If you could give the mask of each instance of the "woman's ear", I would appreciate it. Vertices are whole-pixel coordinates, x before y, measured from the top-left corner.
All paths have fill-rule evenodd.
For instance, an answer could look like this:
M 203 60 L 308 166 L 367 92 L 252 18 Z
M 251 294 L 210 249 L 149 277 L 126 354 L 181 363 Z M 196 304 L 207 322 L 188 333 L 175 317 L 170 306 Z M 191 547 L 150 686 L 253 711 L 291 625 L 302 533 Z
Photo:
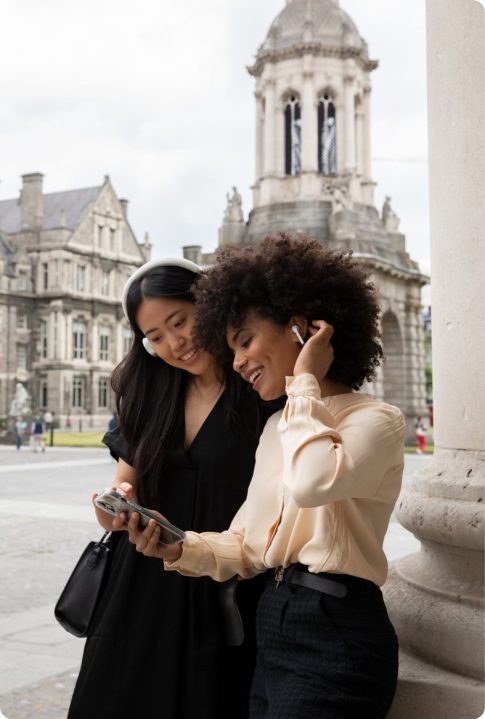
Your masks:
M 292 339 L 299 344 L 303 346 L 307 332 L 308 328 L 308 323 L 306 319 L 302 316 L 293 316 L 290 320 L 288 326 L 290 331 L 292 335 Z

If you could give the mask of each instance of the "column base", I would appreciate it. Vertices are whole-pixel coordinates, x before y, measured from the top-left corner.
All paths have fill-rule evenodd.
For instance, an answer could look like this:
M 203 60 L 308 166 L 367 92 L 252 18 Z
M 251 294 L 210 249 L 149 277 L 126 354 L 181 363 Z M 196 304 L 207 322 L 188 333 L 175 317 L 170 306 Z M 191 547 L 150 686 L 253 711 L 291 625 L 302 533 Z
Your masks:
M 439 668 L 427 663 L 401 649 L 398 686 L 395 699 L 388 715 L 387 719 L 476 719 L 482 716 L 485 708 L 484 691 L 484 684 L 479 680 L 474 680 Z

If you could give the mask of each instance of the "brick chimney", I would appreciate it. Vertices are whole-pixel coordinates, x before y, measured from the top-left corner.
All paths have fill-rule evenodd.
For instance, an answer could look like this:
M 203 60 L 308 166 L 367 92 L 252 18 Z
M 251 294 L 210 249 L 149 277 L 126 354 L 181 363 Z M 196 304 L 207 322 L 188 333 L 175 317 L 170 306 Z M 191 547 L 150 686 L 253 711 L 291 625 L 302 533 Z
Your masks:
M 22 186 L 20 202 L 21 206 L 22 230 L 41 230 L 43 219 L 43 174 L 39 173 L 22 174 Z
M 128 220 L 128 207 L 129 201 L 126 199 L 119 199 L 120 204 L 122 209 L 123 214 L 126 220 L 127 218 Z

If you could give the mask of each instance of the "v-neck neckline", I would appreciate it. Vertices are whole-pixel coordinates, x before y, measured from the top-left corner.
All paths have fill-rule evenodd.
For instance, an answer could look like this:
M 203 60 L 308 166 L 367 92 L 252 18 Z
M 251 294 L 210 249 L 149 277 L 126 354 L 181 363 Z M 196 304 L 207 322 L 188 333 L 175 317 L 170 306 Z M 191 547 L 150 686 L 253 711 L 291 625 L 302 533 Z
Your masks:
M 205 418 L 189 445 L 185 446 L 185 407 L 182 417 L 182 444 L 184 453 L 189 454 L 192 449 L 199 438 L 201 434 L 207 425 L 212 416 L 215 412 L 222 400 L 225 395 L 226 390 L 224 389 Z

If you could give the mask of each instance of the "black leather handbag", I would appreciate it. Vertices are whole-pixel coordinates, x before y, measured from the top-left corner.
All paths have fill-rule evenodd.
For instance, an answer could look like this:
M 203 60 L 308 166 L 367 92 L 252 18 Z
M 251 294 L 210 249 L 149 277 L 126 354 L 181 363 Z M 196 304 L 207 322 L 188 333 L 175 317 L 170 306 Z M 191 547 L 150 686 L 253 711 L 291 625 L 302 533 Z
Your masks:
M 58 600 L 54 612 L 55 616 L 64 629 L 78 637 L 86 637 L 89 627 L 107 579 L 110 556 L 112 552 L 112 541 L 111 532 L 106 532 L 98 542 L 90 542 L 79 559 Z

